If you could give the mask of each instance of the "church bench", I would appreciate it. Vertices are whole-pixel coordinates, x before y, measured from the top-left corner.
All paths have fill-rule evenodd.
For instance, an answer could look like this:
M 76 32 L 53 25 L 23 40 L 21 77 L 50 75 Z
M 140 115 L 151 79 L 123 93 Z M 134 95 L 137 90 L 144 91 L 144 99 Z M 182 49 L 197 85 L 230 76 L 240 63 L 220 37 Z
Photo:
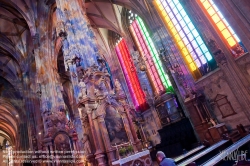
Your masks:
M 184 161 L 177 165 L 181 166 L 185 166 L 190 164 L 194 162 L 198 165 L 200 165 L 200 164 L 205 162 L 206 161 L 210 158 L 214 156 L 214 155 L 219 153 L 219 152 L 223 150 L 227 147 L 231 145 L 233 143 L 229 140 L 222 140 L 217 143 L 204 150 L 192 157 L 187 159 L 187 160 Z
M 223 153 L 220 153 L 215 156 L 206 162 L 202 164 L 203 166 L 220 165 L 228 165 L 230 161 L 225 161 L 224 159 L 225 155 L 230 154 L 231 154 L 235 151 L 240 149 L 238 148 L 240 148 L 250 142 L 250 134 L 246 136 L 233 144 L 229 147 L 224 150 Z M 243 151 L 246 149 L 242 149 L 239 151 Z M 228 163 L 223 164 L 221 163 L 226 162 Z M 236 161 L 232 161 L 230 162 L 234 162 Z M 246 152 L 249 153 L 249 151 Z M 240 153 L 242 152 L 238 152 Z M 248 147 L 247 148 L 248 150 Z
M 193 156 L 198 153 L 204 149 L 205 149 L 206 146 L 202 145 L 199 146 L 189 151 L 185 154 L 183 154 L 179 156 L 174 158 L 175 163 L 177 164 L 187 159 L 188 158 L 192 157 Z

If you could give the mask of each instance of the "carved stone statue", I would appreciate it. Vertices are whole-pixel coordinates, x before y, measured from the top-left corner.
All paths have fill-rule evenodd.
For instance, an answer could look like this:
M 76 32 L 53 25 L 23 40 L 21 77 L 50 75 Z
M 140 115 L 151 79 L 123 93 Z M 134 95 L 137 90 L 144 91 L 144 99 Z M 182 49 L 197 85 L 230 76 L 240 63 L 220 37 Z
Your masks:
M 218 52 L 218 53 L 214 55 L 216 60 L 218 60 L 216 61 L 222 65 L 224 65 L 226 62 L 226 58 L 223 52 L 221 51 L 222 52 Z
M 115 92 L 119 94 L 124 92 L 123 91 L 121 84 L 118 79 L 115 79 L 115 84 L 114 82 L 115 86 Z
M 216 42 L 214 40 L 210 39 L 208 43 L 208 45 L 211 50 L 213 54 L 216 54 L 220 49 Z
M 193 99 L 195 96 L 194 97 L 195 93 L 192 89 L 191 87 L 187 86 L 186 88 L 185 86 L 186 94 L 186 98 Z
M 83 134 L 83 136 L 82 141 L 84 150 L 86 154 L 91 154 L 92 153 L 91 148 L 91 147 L 88 136 L 87 134 Z
M 103 58 L 98 56 L 97 59 L 98 64 L 99 66 L 99 70 L 105 72 L 107 72 L 106 62 Z
M 216 60 L 219 64 L 223 65 L 227 62 L 226 59 L 226 58 L 223 52 L 219 47 L 215 41 L 211 39 L 210 40 L 208 43 L 208 47 L 209 46 Z
M 86 97 L 87 93 L 87 90 L 86 85 L 82 79 L 81 80 L 79 84 L 80 90 L 79 96 L 77 97 L 81 98 Z

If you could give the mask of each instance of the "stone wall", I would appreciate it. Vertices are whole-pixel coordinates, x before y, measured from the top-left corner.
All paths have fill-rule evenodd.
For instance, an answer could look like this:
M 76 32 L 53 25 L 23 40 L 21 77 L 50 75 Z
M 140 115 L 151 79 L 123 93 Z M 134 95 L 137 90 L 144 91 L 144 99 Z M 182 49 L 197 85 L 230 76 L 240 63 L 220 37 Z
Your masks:
M 248 119 L 246 117 L 238 100 L 228 83 L 228 81 L 225 77 L 223 73 L 220 69 L 217 69 L 217 70 L 211 73 L 203 78 L 197 82 L 196 83 L 197 88 L 202 89 L 207 99 L 210 103 L 211 107 L 210 106 L 211 110 L 210 110 L 213 117 L 220 123 L 225 123 L 229 130 L 230 129 L 235 129 L 237 124 L 241 123 L 244 125 L 248 125 L 249 123 Z M 231 115 L 227 117 L 223 118 L 220 110 L 219 107 L 214 100 L 215 100 L 218 94 L 224 95 L 228 97 L 227 98 L 236 114 Z

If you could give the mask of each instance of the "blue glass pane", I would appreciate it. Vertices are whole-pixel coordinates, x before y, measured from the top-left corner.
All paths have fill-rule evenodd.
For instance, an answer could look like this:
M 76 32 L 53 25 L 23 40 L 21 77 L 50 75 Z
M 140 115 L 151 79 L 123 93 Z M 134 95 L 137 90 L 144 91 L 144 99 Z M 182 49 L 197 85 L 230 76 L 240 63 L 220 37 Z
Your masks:
M 177 15 L 178 13 L 178 12 L 177 8 L 172 8 L 174 14 Z
M 205 55 L 208 61 L 212 60 L 212 57 L 210 53 L 208 52 L 206 53 L 205 54 Z
M 186 13 L 184 9 L 179 11 L 181 12 L 180 13 L 183 17 L 186 16 Z
M 196 41 L 197 41 L 199 45 L 203 44 L 203 42 L 200 36 L 199 35 L 196 39 Z
M 180 23 L 183 28 L 185 25 L 186 25 L 184 21 L 185 20 L 182 20 L 178 23 Z
M 185 22 L 188 24 L 190 21 L 191 23 L 191 21 L 187 15 L 184 17 Z
M 192 49 L 191 44 L 187 44 L 186 46 L 189 51 L 190 51 L 194 50 Z
M 175 3 L 177 8 L 178 8 L 179 11 L 183 9 L 182 5 L 178 2 L 180 1 L 178 1 Z
M 166 2 L 164 1 L 163 0 L 162 4 L 164 7 L 164 9 L 167 5 L 168 6 Z
M 186 37 L 184 37 L 183 40 L 185 45 L 189 44 L 189 43 Z
M 195 39 L 194 38 L 192 34 L 191 33 L 187 33 L 189 34 L 187 35 L 189 40 L 191 41 Z
M 192 33 L 194 36 L 195 37 L 199 36 L 199 35 L 196 29 L 194 29 L 193 28 Z M 200 43 L 199 42 L 199 44 L 200 44 Z
M 192 56 L 193 60 L 196 60 L 197 58 L 196 54 L 194 53 L 196 52 L 191 51 L 190 54 Z
M 174 8 L 175 6 L 173 2 L 170 2 L 169 5 L 171 8 Z
M 202 50 L 201 52 L 200 48 L 196 48 L 196 52 L 198 55 L 199 56 L 203 55 L 202 54 Z
M 185 37 L 185 35 L 183 31 L 180 31 L 179 33 L 181 38 Z
M 197 66 L 197 67 L 201 67 L 201 64 L 199 60 L 197 59 L 196 58 L 195 62 Z
M 191 42 L 193 43 L 192 44 L 194 48 L 197 48 L 198 46 L 197 42 L 195 40 Z
M 170 12 L 168 13 L 170 18 L 172 19 L 174 16 L 172 12 Z
M 191 21 L 188 25 L 188 26 L 191 31 L 195 28 L 193 24 L 192 23 Z
M 176 16 L 177 20 L 180 21 L 182 20 L 182 18 L 180 14 L 178 13 Z
M 186 25 L 183 29 L 186 34 L 189 33 L 190 33 L 190 32 L 187 26 Z
M 202 64 L 206 64 L 207 62 L 207 61 L 203 55 L 200 57 L 199 57 L 202 63 Z
M 165 10 L 167 11 L 167 13 L 171 12 L 170 8 L 168 6 L 166 8 L 165 6 Z
M 200 45 L 201 48 L 204 53 L 208 51 L 207 46 L 206 48 L 205 44 Z
M 180 31 L 181 29 L 180 25 L 178 24 L 174 27 L 178 30 L 176 31 Z
M 178 23 L 176 19 L 174 18 L 173 17 L 172 21 L 175 26 L 177 23 Z
M 179 1 L 177 0 L 175 0 L 173 1 L 175 5 L 179 4 Z

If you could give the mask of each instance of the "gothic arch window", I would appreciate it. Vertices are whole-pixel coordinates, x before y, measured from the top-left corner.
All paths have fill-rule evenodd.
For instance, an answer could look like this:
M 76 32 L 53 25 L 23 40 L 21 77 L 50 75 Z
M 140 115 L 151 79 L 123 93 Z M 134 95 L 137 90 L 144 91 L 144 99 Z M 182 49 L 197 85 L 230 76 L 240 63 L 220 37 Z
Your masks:
M 247 52 L 240 40 L 225 18 L 213 1 L 214 0 L 198 0 L 198 4 L 200 5 L 202 9 L 221 36 L 224 40 L 227 45 L 231 50 L 235 58 L 240 56 Z
M 135 16 L 133 20 L 130 20 L 131 26 L 130 24 L 129 29 L 136 44 L 140 54 L 142 57 L 144 61 L 150 76 L 151 76 L 154 88 L 156 89 L 156 93 L 159 94 L 166 89 L 167 93 L 173 91 L 172 85 L 170 81 L 168 76 L 164 70 L 163 65 L 160 59 L 160 57 L 151 38 L 144 22 L 139 16 Z
M 166 27 L 172 36 L 188 68 L 195 80 L 199 79 L 210 71 L 216 68 L 215 61 L 213 57 L 209 51 L 204 41 L 200 35 L 196 28 L 190 19 L 185 10 L 179 1 L 180 0 L 155 0 L 153 2 Z
M 216 104 L 222 115 L 222 118 L 225 118 L 232 115 L 236 114 L 236 113 L 232 107 L 230 101 L 228 101 L 227 96 L 219 94 L 216 95 L 218 96 L 216 96 L 214 101 L 215 101 Z

